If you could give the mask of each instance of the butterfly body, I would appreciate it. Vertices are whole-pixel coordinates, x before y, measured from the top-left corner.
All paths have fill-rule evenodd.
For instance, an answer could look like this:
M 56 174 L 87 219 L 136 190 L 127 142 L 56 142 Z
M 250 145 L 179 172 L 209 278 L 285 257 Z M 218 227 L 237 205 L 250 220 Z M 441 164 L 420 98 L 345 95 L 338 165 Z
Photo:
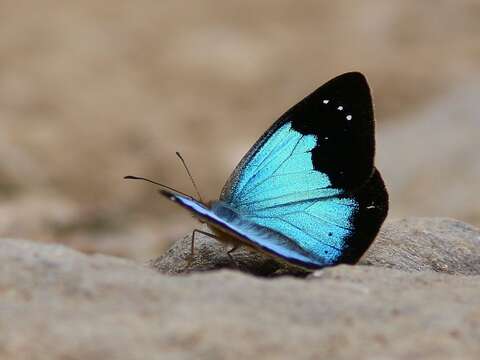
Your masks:
M 207 223 L 220 240 L 250 247 L 293 265 L 312 270 L 341 263 L 356 263 L 375 238 L 388 212 L 388 195 L 379 171 L 374 167 L 374 130 L 373 107 L 367 82 L 361 73 L 346 73 L 328 82 L 289 110 L 267 130 L 240 162 L 225 185 L 218 200 L 206 205 L 184 195 L 164 190 L 161 193 L 189 210 L 203 222 Z

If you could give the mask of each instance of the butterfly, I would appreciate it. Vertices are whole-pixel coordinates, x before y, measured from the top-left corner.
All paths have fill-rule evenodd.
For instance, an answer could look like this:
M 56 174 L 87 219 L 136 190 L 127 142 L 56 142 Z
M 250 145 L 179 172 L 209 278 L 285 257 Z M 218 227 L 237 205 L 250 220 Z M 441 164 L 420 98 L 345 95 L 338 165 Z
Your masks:
M 162 195 L 186 209 L 202 222 L 206 223 L 212 234 L 196 230 L 233 245 L 228 255 L 239 246 L 246 246 L 293 266 L 308 270 L 313 270 L 342 263 L 355 264 L 374 240 L 388 212 L 388 194 L 379 171 L 374 166 L 375 143 L 373 106 L 369 87 L 365 77 L 359 72 L 350 72 L 338 76 L 321 86 L 287 111 L 265 132 L 241 160 L 222 189 L 219 199 L 206 203 L 167 187 L 159 191 Z

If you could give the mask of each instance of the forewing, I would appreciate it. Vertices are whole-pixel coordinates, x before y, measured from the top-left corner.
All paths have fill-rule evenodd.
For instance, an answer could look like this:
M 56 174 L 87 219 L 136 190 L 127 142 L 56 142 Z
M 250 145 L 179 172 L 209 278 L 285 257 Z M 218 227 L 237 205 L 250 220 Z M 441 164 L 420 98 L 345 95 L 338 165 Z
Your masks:
M 367 181 L 373 172 L 374 142 L 374 126 L 372 102 L 369 88 L 364 75 L 354 72 L 341 75 L 329 81 L 290 109 L 264 134 L 244 157 L 236 168 L 223 188 L 220 199 L 233 205 L 237 208 L 247 208 L 254 202 L 261 206 L 263 201 L 281 196 L 284 203 L 293 200 L 301 201 L 308 198 L 329 196 L 355 189 Z
M 365 78 L 359 73 L 347 73 L 329 81 L 289 110 L 265 133 L 240 162 L 223 189 L 220 199 L 248 220 L 293 239 L 301 248 L 315 256 L 323 258 L 326 265 L 341 261 L 355 262 L 368 247 L 378 231 L 386 215 L 388 204 L 387 194 L 380 175 L 374 168 L 374 125 L 371 95 Z

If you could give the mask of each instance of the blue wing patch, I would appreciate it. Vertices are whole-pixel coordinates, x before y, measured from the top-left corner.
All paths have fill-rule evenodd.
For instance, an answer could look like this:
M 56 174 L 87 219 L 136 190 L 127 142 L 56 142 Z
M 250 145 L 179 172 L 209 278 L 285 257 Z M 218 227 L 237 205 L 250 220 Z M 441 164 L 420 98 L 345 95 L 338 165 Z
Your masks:
M 337 198 L 343 191 L 332 188 L 328 175 L 314 169 L 311 154 L 317 143 L 316 135 L 304 135 L 293 129 L 291 122 L 286 122 L 270 135 L 241 171 L 235 183 L 235 191 L 229 191 L 227 196 L 220 199 L 241 215 L 244 219 L 277 232 L 296 241 L 301 248 L 316 258 L 321 258 L 325 264 L 333 264 L 340 258 L 347 238 L 353 230 L 351 218 L 358 205 L 352 198 Z
M 229 196 L 221 199 L 240 211 L 253 212 L 257 209 L 261 209 L 287 202 L 296 202 L 321 197 L 337 195 L 339 191 L 328 187 L 331 185 L 327 175 L 314 169 L 311 159 L 311 151 L 316 145 L 315 135 L 303 135 L 292 129 L 292 122 L 286 122 L 264 143 L 261 150 L 256 153 L 240 173 L 234 191 L 229 191 Z M 302 183 L 297 183 L 300 178 Z
M 329 198 L 324 200 L 320 199 L 315 201 L 303 201 L 292 206 L 279 206 L 273 209 L 265 209 L 256 214 L 249 215 L 245 215 L 245 218 L 255 223 L 276 231 L 290 238 L 295 239 L 300 247 L 317 258 L 322 258 L 325 265 L 330 264 L 334 264 L 341 256 L 346 245 L 345 240 L 350 236 L 354 229 L 351 220 L 353 214 L 358 205 L 351 199 L 333 199 Z
M 339 199 L 335 197 L 341 194 L 341 190 L 332 188 L 328 175 L 315 170 L 311 158 L 311 152 L 317 143 L 316 135 L 304 135 L 294 130 L 291 122 L 286 122 L 273 133 L 240 172 L 234 191 L 230 191 L 223 201 L 249 221 L 275 231 L 291 239 L 295 239 L 299 246 L 316 257 L 323 258 L 325 264 L 332 264 L 341 256 L 344 242 L 353 229 L 350 221 L 357 204 L 354 200 L 347 198 Z

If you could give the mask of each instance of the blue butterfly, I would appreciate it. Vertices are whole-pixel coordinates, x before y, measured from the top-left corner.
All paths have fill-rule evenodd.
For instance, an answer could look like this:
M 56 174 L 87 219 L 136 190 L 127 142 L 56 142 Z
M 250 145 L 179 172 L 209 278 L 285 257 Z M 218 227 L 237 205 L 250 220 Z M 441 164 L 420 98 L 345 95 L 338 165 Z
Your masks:
M 200 221 L 206 223 L 213 234 L 207 234 L 217 239 L 235 245 L 228 255 L 239 246 L 247 246 L 286 263 L 308 270 L 312 270 L 341 263 L 355 264 L 368 248 L 376 236 L 388 212 L 388 195 L 379 171 L 374 166 L 374 155 L 375 149 L 373 108 L 369 87 L 364 76 L 357 72 L 349 72 L 330 80 L 290 109 L 266 131 L 242 159 L 226 183 L 218 200 L 205 204 L 187 195 L 173 190 L 160 190 L 161 194 L 193 213 Z

